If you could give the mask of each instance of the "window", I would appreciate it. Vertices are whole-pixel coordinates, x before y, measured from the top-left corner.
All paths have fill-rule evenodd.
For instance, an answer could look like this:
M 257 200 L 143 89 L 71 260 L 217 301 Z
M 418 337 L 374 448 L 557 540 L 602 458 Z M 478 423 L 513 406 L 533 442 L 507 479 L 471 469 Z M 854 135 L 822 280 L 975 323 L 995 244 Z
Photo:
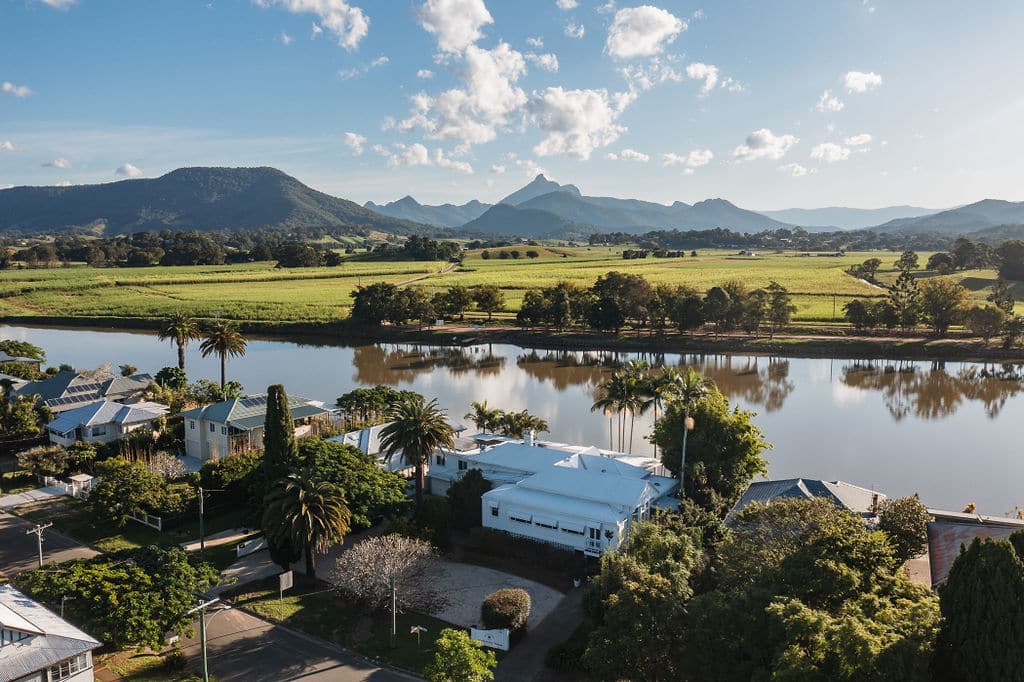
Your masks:
M 101 425 L 92 427 L 92 436 L 101 436 L 106 435 L 107 432 L 106 425 Z
M 446 459 L 445 455 L 441 454 L 437 454 L 435 457 L 435 461 L 437 465 L 442 466 L 446 465 Z
M 228 430 L 226 426 L 222 426 L 221 429 L 221 434 L 223 435 L 227 435 Z
M 461 472 L 468 469 L 468 464 L 465 460 L 460 460 L 458 463 L 458 468 Z
M 23 632 L 5 629 L 0 629 L 0 646 L 2 646 L 28 638 L 30 635 Z
M 580 530 L 576 530 L 575 528 L 571 528 L 563 526 L 561 529 L 562 532 L 578 536 L 584 535 L 584 532 Z
M 88 663 L 87 654 L 83 653 L 50 666 L 49 671 L 49 681 L 54 682 L 70 678 L 71 676 L 88 668 Z
M 196 429 L 195 428 L 195 422 L 194 420 L 190 420 L 189 423 L 189 428 L 192 430 Z
M 489 509 L 491 510 L 491 515 L 495 517 L 499 516 L 499 508 L 495 506 L 493 506 Z
M 209 431 L 212 433 L 214 433 L 216 428 L 215 424 L 211 423 L 209 425 Z

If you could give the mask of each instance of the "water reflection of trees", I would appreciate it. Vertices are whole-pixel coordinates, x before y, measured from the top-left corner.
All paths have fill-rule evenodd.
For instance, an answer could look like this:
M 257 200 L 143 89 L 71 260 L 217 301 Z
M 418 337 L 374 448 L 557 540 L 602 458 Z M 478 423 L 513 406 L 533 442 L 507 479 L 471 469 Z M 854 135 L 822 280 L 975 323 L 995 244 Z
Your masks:
M 467 348 L 376 344 L 354 348 L 353 363 L 356 370 L 356 381 L 365 385 L 394 385 L 412 382 L 416 377 L 440 368 L 447 368 L 452 375 L 457 377 L 472 373 L 476 376 L 496 376 L 502 372 L 505 362 L 504 357 L 494 355 L 487 346 L 476 346 Z
M 682 357 L 678 367 L 691 366 L 715 382 L 725 395 L 752 405 L 762 406 L 767 413 L 779 410 L 795 387 L 789 379 L 790 362 L 785 359 L 752 356 L 746 357 L 723 355 L 694 355 Z M 545 352 L 530 351 L 517 357 L 517 365 L 534 379 L 551 384 L 561 392 L 573 386 L 588 386 L 595 400 L 599 386 L 615 370 L 632 358 L 646 360 L 655 368 L 664 367 L 666 358 L 663 353 L 650 353 L 642 355 L 605 352 L 554 351 Z
M 982 403 L 988 417 L 992 419 L 998 416 L 1009 398 L 1013 397 L 1024 389 L 1024 368 L 1011 364 L 976 366 L 964 366 L 952 373 L 947 370 L 944 362 L 936 361 L 926 368 L 914 362 L 857 362 L 844 366 L 842 380 L 845 385 L 855 388 L 881 392 L 887 408 L 897 421 L 909 415 L 925 419 L 936 419 L 950 416 L 966 401 Z

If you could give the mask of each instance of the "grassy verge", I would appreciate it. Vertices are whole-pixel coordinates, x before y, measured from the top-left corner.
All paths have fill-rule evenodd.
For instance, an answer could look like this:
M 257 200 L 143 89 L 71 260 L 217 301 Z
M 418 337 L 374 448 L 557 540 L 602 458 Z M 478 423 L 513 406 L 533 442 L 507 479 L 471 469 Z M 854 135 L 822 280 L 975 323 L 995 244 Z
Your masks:
M 125 652 L 116 652 L 103 657 L 97 663 L 120 676 L 124 682 L 198 682 L 201 678 L 186 669 L 184 659 L 172 652 L 164 654 Z
M 398 614 L 396 648 L 390 648 L 390 617 L 386 614 L 365 614 L 357 607 L 329 591 L 327 585 L 320 581 L 308 581 L 296 575 L 295 587 L 286 593 L 283 600 L 279 602 L 275 580 L 260 581 L 239 588 L 232 599 L 235 605 L 246 609 L 266 620 L 284 625 L 351 650 L 385 664 L 419 672 L 432 661 L 436 650 L 434 644 L 442 629 L 453 626 L 430 616 L 412 613 Z M 426 628 L 419 641 L 409 630 L 414 624 Z

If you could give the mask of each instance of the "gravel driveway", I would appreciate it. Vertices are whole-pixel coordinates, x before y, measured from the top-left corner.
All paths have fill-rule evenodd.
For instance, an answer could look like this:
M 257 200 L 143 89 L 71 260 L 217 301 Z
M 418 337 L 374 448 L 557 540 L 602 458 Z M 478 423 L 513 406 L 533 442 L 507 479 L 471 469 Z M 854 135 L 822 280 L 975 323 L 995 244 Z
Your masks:
M 449 598 L 449 606 L 431 615 L 451 623 L 465 627 L 480 626 L 480 607 L 486 596 L 501 588 L 520 588 L 527 591 L 531 598 L 531 611 L 528 621 L 528 627 L 535 627 L 550 613 L 564 596 L 561 592 L 536 582 L 491 569 L 469 564 L 442 561 L 439 580 Z

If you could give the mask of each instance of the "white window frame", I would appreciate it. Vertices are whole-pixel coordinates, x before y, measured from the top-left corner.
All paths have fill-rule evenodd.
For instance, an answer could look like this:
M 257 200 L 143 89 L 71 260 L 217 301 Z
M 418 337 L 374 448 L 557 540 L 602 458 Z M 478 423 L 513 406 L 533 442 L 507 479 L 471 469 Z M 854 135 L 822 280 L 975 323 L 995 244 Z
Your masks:
M 57 682 L 68 679 L 72 676 L 89 668 L 88 656 L 87 653 L 83 653 L 58 662 L 47 669 L 47 680 L 50 682 Z

